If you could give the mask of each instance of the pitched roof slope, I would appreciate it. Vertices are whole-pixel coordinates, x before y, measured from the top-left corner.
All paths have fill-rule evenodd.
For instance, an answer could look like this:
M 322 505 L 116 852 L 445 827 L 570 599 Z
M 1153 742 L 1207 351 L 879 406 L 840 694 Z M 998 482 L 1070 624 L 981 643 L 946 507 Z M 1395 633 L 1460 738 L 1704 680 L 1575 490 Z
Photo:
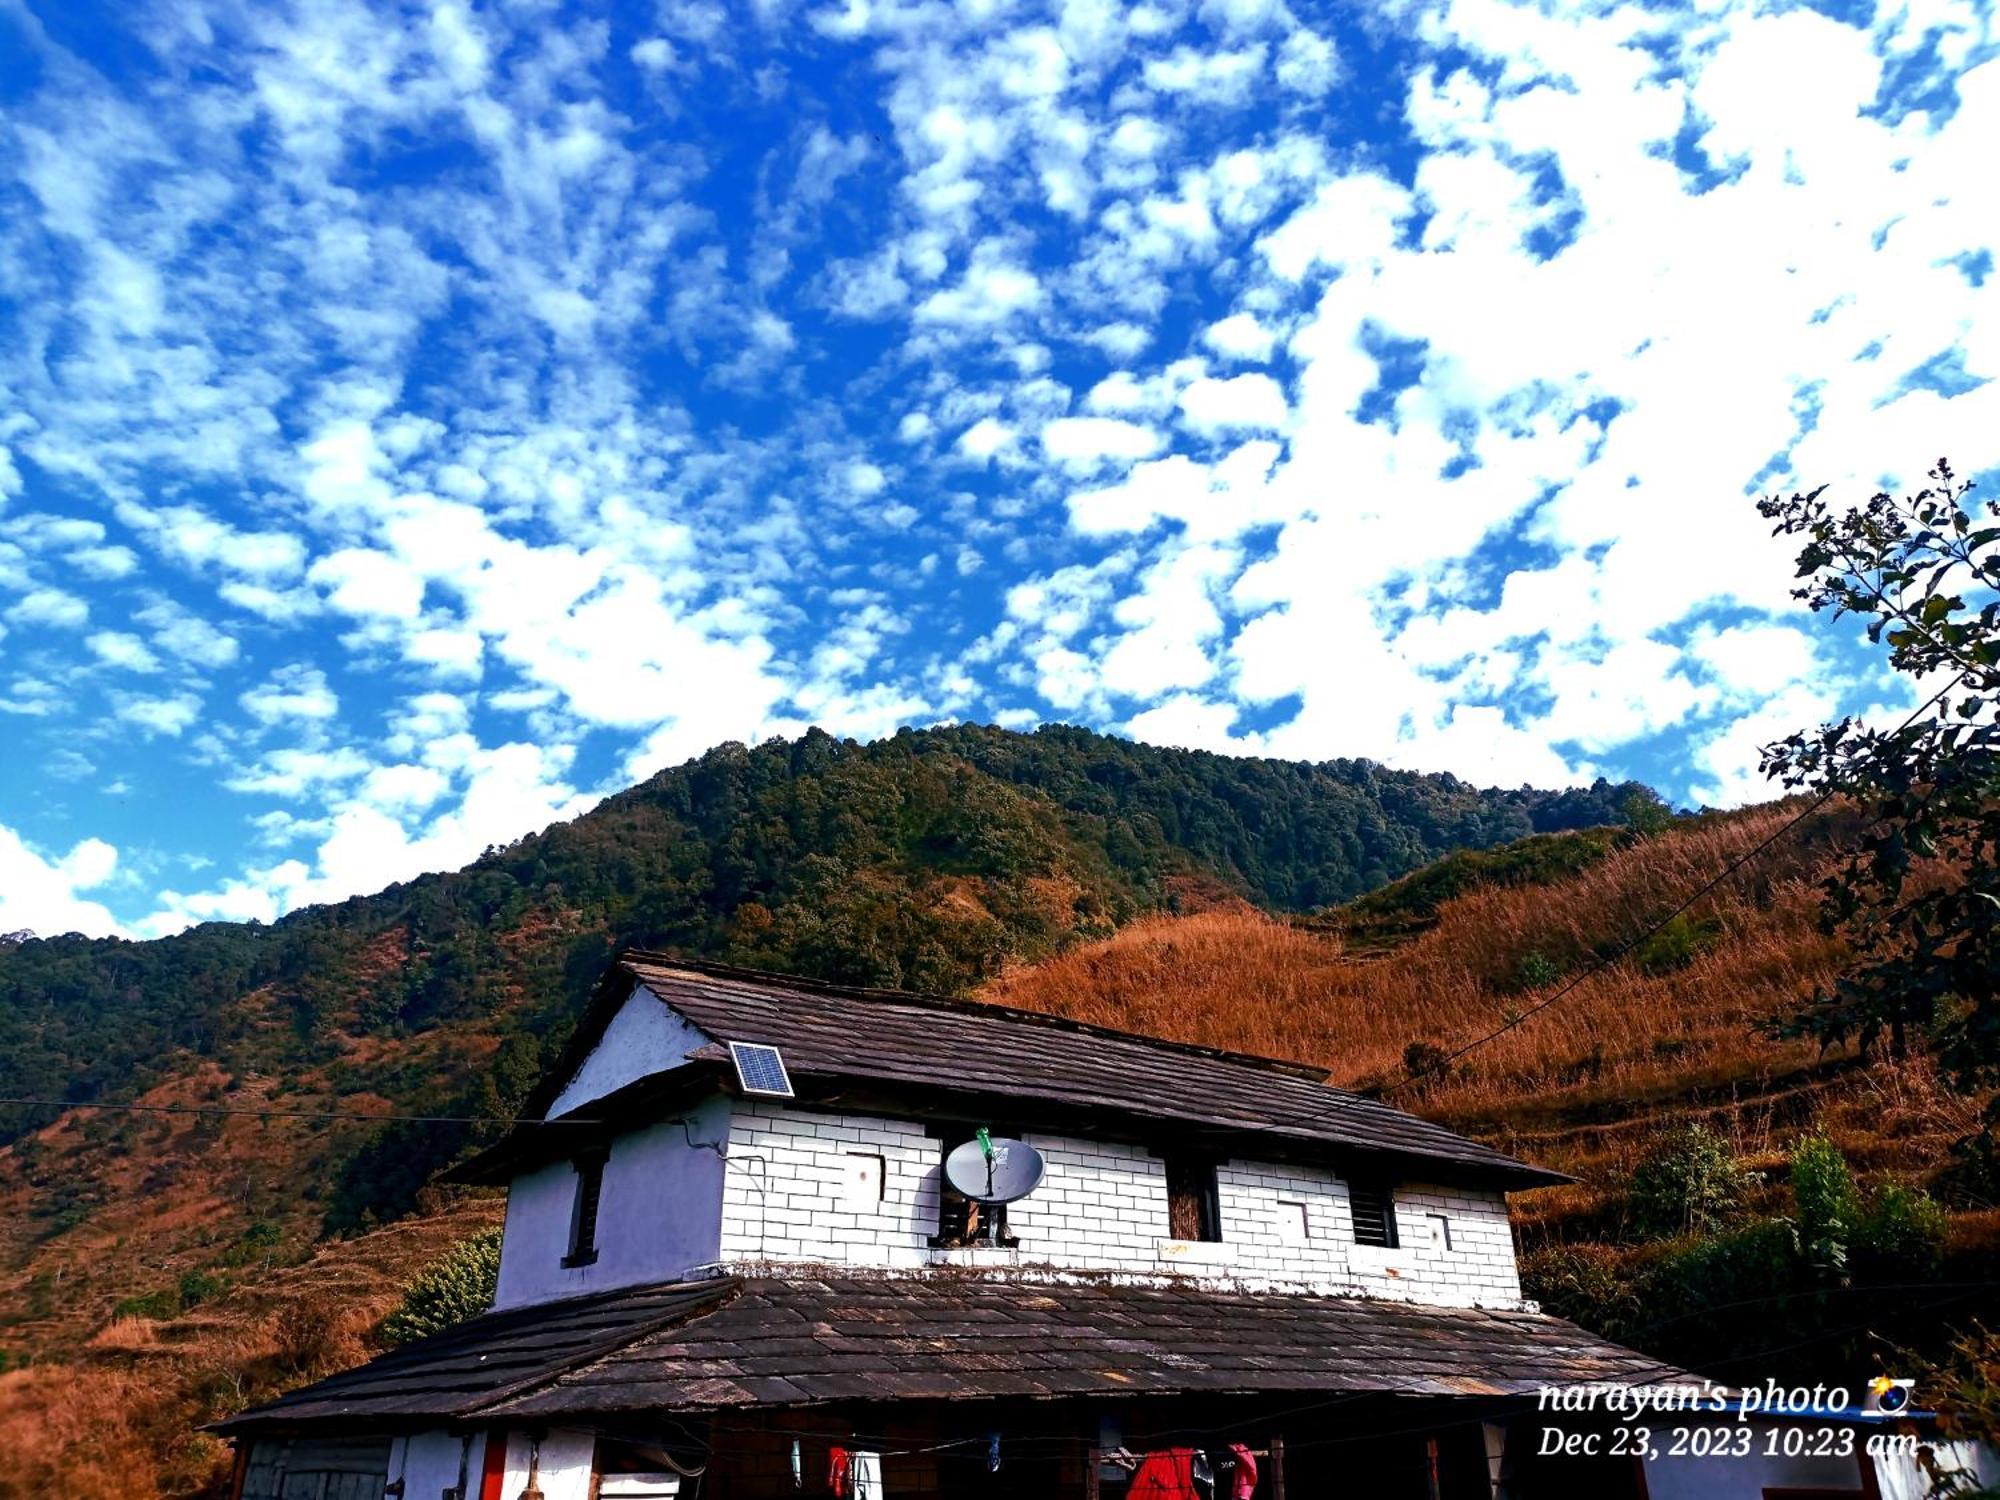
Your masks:
M 697 1282 L 665 1284 L 491 1313 L 393 1350 L 368 1363 L 321 1380 L 217 1425 L 225 1432 L 249 1426 L 312 1425 L 367 1419 L 390 1422 L 405 1417 L 452 1417 L 473 1414 L 496 1401 L 549 1380 L 577 1364 L 602 1356 L 665 1324 L 678 1322 L 729 1299 L 739 1287 L 732 1279 L 709 1279 Z
M 1019 1009 L 901 992 L 857 990 L 634 951 L 620 961 L 622 970 L 720 1044 L 737 1041 L 778 1045 L 792 1074 L 998 1096 L 1170 1121 L 1197 1128 L 1248 1132 L 1358 1151 L 1428 1159 L 1448 1171 L 1517 1187 L 1569 1181 L 1388 1105 L 1325 1084 L 1324 1068 L 1162 1040 Z
M 648 1410 L 685 1412 L 845 1401 L 1340 1392 L 1442 1396 L 1519 1396 L 1556 1382 L 1687 1380 L 1686 1374 L 1542 1313 L 1419 1306 L 1367 1299 L 1233 1291 L 1195 1283 L 1133 1285 L 1094 1280 L 1040 1282 L 958 1273 L 737 1279 L 649 1288 L 489 1315 L 230 1420 L 228 1430 L 433 1418 L 561 1418 Z

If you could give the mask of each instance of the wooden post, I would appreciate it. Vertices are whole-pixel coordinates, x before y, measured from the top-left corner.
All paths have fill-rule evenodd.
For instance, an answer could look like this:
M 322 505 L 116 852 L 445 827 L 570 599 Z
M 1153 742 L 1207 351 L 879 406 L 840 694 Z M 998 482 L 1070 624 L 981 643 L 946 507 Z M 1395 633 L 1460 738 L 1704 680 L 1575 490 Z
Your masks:
M 1269 1453 L 1273 1500 L 1286 1500 L 1285 1444 L 1282 1434 L 1274 1434 L 1270 1441 Z
M 1101 1450 L 1094 1446 L 1087 1450 L 1083 1487 L 1084 1500 L 1100 1500 L 1100 1478 Z

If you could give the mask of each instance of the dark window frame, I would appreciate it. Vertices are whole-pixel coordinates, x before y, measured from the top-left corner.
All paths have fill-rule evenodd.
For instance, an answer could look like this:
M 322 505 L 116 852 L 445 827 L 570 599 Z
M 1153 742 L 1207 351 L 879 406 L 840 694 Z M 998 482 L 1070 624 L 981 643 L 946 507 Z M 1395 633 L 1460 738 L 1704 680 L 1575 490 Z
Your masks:
M 597 1233 L 601 1209 L 604 1173 L 610 1153 L 608 1147 L 578 1154 L 570 1161 L 577 1178 L 572 1200 L 567 1252 L 561 1262 L 563 1268 L 577 1268 L 594 1264 L 599 1256 Z
M 938 1214 L 936 1230 L 929 1238 L 930 1248 L 947 1249 L 989 1247 L 995 1244 L 1002 1249 L 1018 1248 L 1019 1238 L 1009 1229 L 1007 1204 L 977 1205 L 951 1187 L 944 1176 L 944 1161 L 956 1147 L 975 1138 L 980 1126 L 971 1122 L 932 1122 L 926 1125 L 926 1134 L 938 1141 Z M 988 1126 L 991 1136 L 1018 1138 L 1020 1131 L 1003 1125 Z M 989 1242 L 987 1214 L 995 1237 Z M 976 1218 L 973 1212 L 975 1207 L 981 1209 Z
M 1224 1239 L 1220 1204 L 1218 1174 L 1219 1163 L 1213 1156 L 1169 1149 L 1158 1153 L 1164 1161 L 1168 1206 L 1168 1238 L 1191 1243 L 1222 1243 Z M 1191 1235 L 1179 1232 L 1186 1227 L 1198 1231 Z
M 1348 1192 L 1352 1235 L 1355 1244 L 1393 1250 L 1401 1248 L 1396 1213 L 1395 1185 L 1385 1178 L 1348 1179 Z

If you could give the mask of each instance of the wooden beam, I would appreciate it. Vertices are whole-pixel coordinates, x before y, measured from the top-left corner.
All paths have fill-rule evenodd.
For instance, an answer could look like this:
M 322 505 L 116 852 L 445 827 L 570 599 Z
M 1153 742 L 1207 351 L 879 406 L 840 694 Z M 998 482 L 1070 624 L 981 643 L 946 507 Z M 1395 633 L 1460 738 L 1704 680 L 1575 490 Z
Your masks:
M 1270 1469 L 1272 1480 L 1272 1500 L 1286 1500 L 1286 1483 L 1285 1442 L 1282 1434 L 1274 1434 L 1270 1441 Z

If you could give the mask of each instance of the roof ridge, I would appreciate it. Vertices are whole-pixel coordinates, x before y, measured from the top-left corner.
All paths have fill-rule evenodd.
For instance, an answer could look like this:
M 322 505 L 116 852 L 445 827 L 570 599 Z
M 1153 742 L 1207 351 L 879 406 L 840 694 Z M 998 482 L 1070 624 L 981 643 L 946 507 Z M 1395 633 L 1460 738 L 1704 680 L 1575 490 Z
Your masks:
M 1349 1098 L 1363 1097 L 1327 1081 L 1330 1070 L 1316 1064 L 1165 1038 L 1020 1007 L 919 991 L 850 985 L 724 963 L 657 950 L 631 948 L 617 955 L 616 964 L 649 963 L 706 977 L 750 983 L 774 989 L 831 995 L 865 1002 L 910 1004 L 953 1013 L 1002 1018 L 1064 1031 L 1132 1042 L 1166 1051 L 1209 1058 L 1302 1078 Z

